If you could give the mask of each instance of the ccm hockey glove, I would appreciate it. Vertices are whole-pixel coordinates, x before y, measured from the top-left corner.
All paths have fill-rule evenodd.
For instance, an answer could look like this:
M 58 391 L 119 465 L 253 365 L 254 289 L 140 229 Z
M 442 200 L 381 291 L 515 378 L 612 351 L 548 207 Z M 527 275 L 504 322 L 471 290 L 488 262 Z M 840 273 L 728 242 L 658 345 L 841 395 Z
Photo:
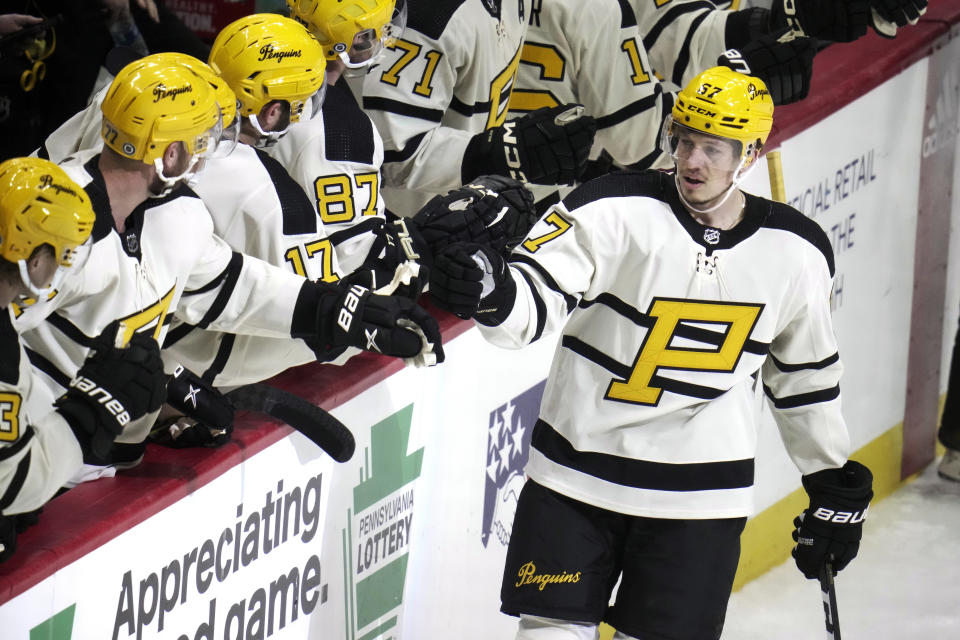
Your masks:
M 792 552 L 798 568 L 809 579 L 816 579 L 825 563 L 830 562 L 835 572 L 840 572 L 857 554 L 867 509 L 872 496 L 872 475 L 869 469 L 860 463 L 850 460 L 841 469 L 827 469 L 802 477 L 802 483 L 809 497 L 809 507 L 794 520 L 793 540 L 797 543 Z
M 596 130 L 596 120 L 584 114 L 583 105 L 565 104 L 554 107 L 542 108 L 478 134 L 471 139 L 464 154 L 461 171 L 464 183 L 484 174 L 504 175 L 523 182 L 552 185 L 559 184 L 572 184 L 584 170 Z
M 894 38 L 898 27 L 902 27 L 908 24 L 913 25 L 917 23 L 920 16 L 926 12 L 928 4 L 927 0 L 870 0 L 871 10 L 871 24 L 878 35 L 888 38 Z
M 435 354 L 437 363 L 444 361 L 439 325 L 428 312 L 409 299 L 404 297 L 379 295 L 358 284 L 331 285 L 324 283 L 306 283 L 298 300 L 292 324 L 292 337 L 320 342 L 324 350 L 329 351 L 342 347 L 353 347 L 396 357 L 411 358 L 430 353 Z
M 86 461 L 95 463 L 106 458 L 115 437 L 121 433 L 125 425 L 159 409 L 164 400 L 167 379 L 164 373 L 158 344 L 153 338 L 141 333 L 135 333 L 127 346 L 121 349 L 108 344 L 107 335 L 115 335 L 111 328 L 97 339 L 98 345 L 80 368 L 65 393 L 53 404 L 66 420 L 79 442 Z
M 430 293 L 436 304 L 463 318 L 475 318 L 479 323 L 489 326 L 497 326 L 506 319 L 513 307 L 516 296 L 516 285 L 509 271 L 508 264 L 501 254 L 487 246 L 474 243 L 456 243 L 448 246 L 436 257 L 434 269 L 431 273 Z
M 778 36 L 791 37 L 789 32 L 777 32 L 757 39 L 738 49 L 729 49 L 718 58 L 717 65 L 728 67 L 743 74 L 756 76 L 764 81 L 775 105 L 787 104 L 803 99 L 809 91 L 813 59 L 816 53 L 816 42 L 808 38 L 793 38 L 783 42 L 778 40 Z
M 864 35 L 871 22 L 871 0 L 777 0 L 773 10 L 773 20 L 776 27 L 788 27 L 796 37 L 808 37 L 835 42 L 851 42 Z
M 532 193 L 518 181 L 501 176 L 489 175 L 476 178 L 468 184 L 451 190 L 445 195 L 434 197 L 412 218 L 434 255 L 453 242 L 470 242 L 484 244 L 502 252 L 511 248 L 523 239 L 529 229 L 537 220 Z

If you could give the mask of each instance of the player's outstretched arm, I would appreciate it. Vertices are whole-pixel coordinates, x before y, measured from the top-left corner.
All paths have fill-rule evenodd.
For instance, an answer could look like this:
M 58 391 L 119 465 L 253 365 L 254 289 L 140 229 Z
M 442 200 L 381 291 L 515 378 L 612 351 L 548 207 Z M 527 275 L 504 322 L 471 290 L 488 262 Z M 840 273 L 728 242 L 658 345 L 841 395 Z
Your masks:
M 125 425 L 159 409 L 165 397 L 166 381 L 158 344 L 153 338 L 141 333 L 135 333 L 126 347 L 118 348 L 112 344 L 116 326 L 112 325 L 97 339 L 98 345 L 80 368 L 64 395 L 55 402 L 56 409 L 65 419 L 80 444 L 85 462 L 96 464 L 107 457 L 114 438 L 121 433 Z
M 839 573 L 857 554 L 868 506 L 873 496 L 872 485 L 872 474 L 867 467 L 850 459 L 840 468 L 825 469 L 802 477 L 802 483 L 809 497 L 809 506 L 794 521 L 793 539 L 797 543 L 792 552 L 798 568 L 809 579 L 816 579 L 827 562 L 831 563 L 833 570 Z
M 319 343 L 324 351 L 332 351 L 344 347 L 353 347 L 390 356 L 405 358 L 429 356 L 429 361 L 442 362 L 444 358 L 441 335 L 438 324 L 429 313 L 410 299 L 400 296 L 379 295 L 358 284 L 334 285 L 316 282 L 307 282 L 303 286 L 294 311 L 291 333 L 293 337 Z
M 525 182 L 550 185 L 571 184 L 583 173 L 596 131 L 596 119 L 584 114 L 583 105 L 567 104 L 540 109 L 477 134 L 470 140 L 464 153 L 461 171 L 464 183 L 484 174 L 494 174 L 506 176 Z

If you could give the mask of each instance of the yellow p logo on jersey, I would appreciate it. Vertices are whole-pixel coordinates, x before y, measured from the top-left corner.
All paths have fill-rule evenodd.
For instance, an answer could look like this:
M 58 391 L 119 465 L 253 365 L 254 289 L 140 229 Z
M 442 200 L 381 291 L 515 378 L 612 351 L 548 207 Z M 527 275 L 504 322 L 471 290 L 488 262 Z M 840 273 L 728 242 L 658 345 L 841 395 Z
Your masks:
M 605 399 L 655 406 L 659 403 L 663 389 L 650 384 L 660 368 L 691 371 L 733 372 L 764 305 L 654 298 L 647 313 L 655 322 L 640 348 L 628 380 L 612 380 L 605 395 Z M 700 323 L 726 325 L 722 343 L 716 348 L 683 348 L 670 345 L 682 323 Z

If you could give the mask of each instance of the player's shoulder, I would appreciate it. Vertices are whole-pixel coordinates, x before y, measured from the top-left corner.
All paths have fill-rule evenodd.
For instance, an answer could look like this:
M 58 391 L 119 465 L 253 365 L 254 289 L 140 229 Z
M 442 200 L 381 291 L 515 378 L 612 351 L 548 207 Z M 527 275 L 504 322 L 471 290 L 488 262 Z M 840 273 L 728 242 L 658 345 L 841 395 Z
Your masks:
M 788 204 L 762 199 L 768 203 L 768 211 L 760 227 L 788 232 L 804 240 L 817 250 L 825 258 L 831 277 L 835 272 L 835 264 L 832 246 L 826 233 L 819 224 Z M 756 199 L 759 197 L 746 194 L 748 199 Z
M 358 104 L 345 79 L 341 80 L 335 84 L 328 87 L 322 110 L 324 130 L 325 155 L 328 160 L 352 162 L 373 165 L 376 147 L 374 129 L 371 120 Z
M 0 311 L 0 383 L 15 386 L 19 379 L 19 370 L 21 350 L 18 334 L 13 326 L 9 308 L 5 308 Z
M 563 204 L 569 212 L 594 202 L 606 199 L 637 197 L 645 197 L 665 201 L 668 183 L 668 176 L 662 172 L 653 170 L 637 171 L 626 170 L 612 172 L 588 181 L 579 186 L 569 193 L 563 200 Z
M 270 178 L 279 203 L 282 217 L 282 230 L 284 235 L 294 235 L 317 232 L 317 217 L 313 204 L 307 196 L 302 186 L 293 179 L 281 163 L 264 151 L 256 149 L 256 154 Z

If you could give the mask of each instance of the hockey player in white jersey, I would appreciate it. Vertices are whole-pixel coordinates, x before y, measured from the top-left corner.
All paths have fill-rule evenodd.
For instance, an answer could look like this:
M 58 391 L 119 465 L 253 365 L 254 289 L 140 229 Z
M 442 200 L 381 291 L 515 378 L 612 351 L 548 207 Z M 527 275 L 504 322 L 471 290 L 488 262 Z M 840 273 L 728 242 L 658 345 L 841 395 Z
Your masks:
M 582 172 L 593 136 L 594 122 L 578 106 L 566 105 L 507 122 L 507 104 L 515 80 L 526 22 L 526 0 L 406 0 L 407 21 L 403 36 L 394 40 L 363 81 L 363 106 L 384 139 L 384 192 L 389 208 L 402 216 L 412 216 L 429 198 L 485 174 L 503 175 L 531 183 L 562 184 L 573 182 Z
M 362 287 L 343 288 L 305 279 L 264 262 L 233 251 L 213 233 L 210 216 L 200 200 L 184 183 L 218 144 L 220 116 L 215 94 L 207 81 L 181 64 L 162 67 L 136 61 L 120 71 L 102 104 L 104 151 L 81 153 L 61 165 L 90 195 L 97 217 L 90 259 L 82 277 L 65 279 L 56 296 L 23 309 L 18 322 L 31 329 L 25 336 L 34 364 L 46 373 L 55 389 L 69 379 L 90 347 L 90 339 L 115 326 L 120 344 L 142 330 L 162 343 L 171 317 L 199 326 L 246 334 L 310 339 L 328 349 L 355 347 L 411 358 L 435 346 L 440 361 L 439 331 L 433 318 L 408 300 L 375 295 Z M 109 458 L 89 461 L 102 465 L 136 462 L 153 415 L 125 428 Z
M 619 172 L 583 184 L 543 217 L 507 261 L 469 245 L 453 245 L 436 258 L 430 289 L 438 303 L 475 320 L 489 342 L 516 349 L 550 332 L 563 331 L 545 389 L 511 536 L 501 590 L 502 610 L 521 617 L 518 638 L 595 638 L 599 621 L 611 623 L 620 638 L 718 639 L 738 562 L 740 534 L 753 507 L 752 489 L 757 438 L 755 389 L 762 386 L 787 450 L 803 476 L 810 505 L 796 521 L 794 560 L 807 578 L 815 578 L 828 562 L 839 571 L 855 557 L 871 492 L 871 471 L 849 458 L 850 441 L 840 409 L 840 364 L 828 306 L 834 265 L 830 242 L 818 225 L 790 207 L 741 192 L 737 184 L 756 161 L 772 125 L 773 104 L 762 81 L 719 66 L 700 74 L 680 93 L 664 128 L 664 146 L 675 157 L 676 172 Z M 613 607 L 608 609 L 612 588 L 620 580 Z
M 156 342 L 138 338 L 130 348 L 120 349 L 104 343 L 84 363 L 65 395 L 52 406 L 44 389 L 36 392 L 39 384 L 11 320 L 12 302 L 49 295 L 67 272 L 81 269 L 96 218 L 86 193 L 52 162 L 35 158 L 16 158 L 0 163 L 0 361 L 0 563 L 9 558 L 16 548 L 16 534 L 82 465 L 83 452 L 108 445 L 128 420 L 135 420 L 160 407 L 166 382 Z

